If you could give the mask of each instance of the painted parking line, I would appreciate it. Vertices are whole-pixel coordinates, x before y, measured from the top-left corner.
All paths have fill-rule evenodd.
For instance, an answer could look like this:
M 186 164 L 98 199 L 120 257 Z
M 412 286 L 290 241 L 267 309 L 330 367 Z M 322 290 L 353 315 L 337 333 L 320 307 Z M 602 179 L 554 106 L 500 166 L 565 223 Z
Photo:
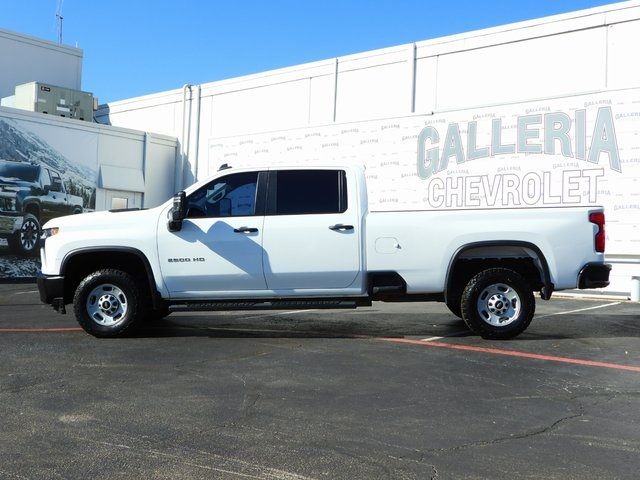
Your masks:
M 33 328 L 0 328 L 0 333 L 50 333 L 73 332 L 79 332 L 84 330 L 80 327 L 68 327 L 46 328 L 39 328 L 35 327 Z
M 457 332 L 444 336 L 435 336 L 427 338 L 421 339 L 422 342 L 430 342 L 447 338 L 451 338 L 455 337 L 466 336 L 470 335 L 472 333 L 468 330 Z
M 594 361 L 574 358 L 549 355 L 538 354 L 527 352 L 486 347 L 482 347 L 441 342 L 417 340 L 400 338 L 380 338 L 379 340 L 393 343 L 417 345 L 431 347 L 491 354 L 538 360 L 572 364 L 621 370 L 640 372 L 640 366 L 627 365 L 614 363 Z
M 534 317 L 534 320 L 560 315 L 564 315 L 569 314 L 582 312 L 592 310 L 604 308 L 621 304 L 622 302 L 612 302 L 614 303 L 609 303 L 590 307 L 579 309 L 574 310 L 557 312 L 549 314 Z

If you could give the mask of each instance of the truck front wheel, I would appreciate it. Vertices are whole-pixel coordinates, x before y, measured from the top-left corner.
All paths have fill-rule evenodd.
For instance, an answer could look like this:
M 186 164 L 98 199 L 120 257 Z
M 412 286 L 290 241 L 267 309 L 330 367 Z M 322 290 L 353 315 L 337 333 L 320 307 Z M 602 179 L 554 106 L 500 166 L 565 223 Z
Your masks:
M 507 339 L 515 337 L 524 331 L 529 325 L 533 318 L 535 310 L 535 301 L 532 289 L 520 274 L 510 269 L 500 268 L 495 268 L 482 271 L 473 277 L 467 284 L 463 292 L 461 302 L 462 317 L 468 327 L 475 333 L 487 339 Z
M 9 247 L 20 255 L 28 256 L 37 254 L 40 246 L 40 225 L 37 217 L 29 213 L 30 214 L 25 214 L 21 228 L 9 239 Z
M 133 276 L 126 272 L 113 269 L 103 269 L 92 273 L 82 280 L 75 291 L 73 302 L 76 319 L 82 328 L 88 333 L 97 337 L 113 337 L 122 335 L 133 327 L 144 314 L 143 303 L 140 291 Z

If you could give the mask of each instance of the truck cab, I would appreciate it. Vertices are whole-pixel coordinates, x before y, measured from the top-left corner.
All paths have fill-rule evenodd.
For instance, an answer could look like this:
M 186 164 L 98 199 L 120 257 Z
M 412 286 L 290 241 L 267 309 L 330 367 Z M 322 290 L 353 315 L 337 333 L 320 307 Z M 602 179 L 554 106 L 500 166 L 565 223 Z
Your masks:
M 166 214 L 159 215 L 158 234 L 158 259 L 167 290 L 172 299 L 210 298 L 234 298 L 246 296 L 248 292 L 257 297 L 278 296 L 361 295 L 366 291 L 363 273 L 362 232 L 365 209 L 357 194 L 360 190 L 356 171 L 337 168 L 294 169 L 230 172 L 186 193 L 186 211 L 180 230 L 172 231 L 166 228 L 166 218 L 173 206 L 165 206 Z

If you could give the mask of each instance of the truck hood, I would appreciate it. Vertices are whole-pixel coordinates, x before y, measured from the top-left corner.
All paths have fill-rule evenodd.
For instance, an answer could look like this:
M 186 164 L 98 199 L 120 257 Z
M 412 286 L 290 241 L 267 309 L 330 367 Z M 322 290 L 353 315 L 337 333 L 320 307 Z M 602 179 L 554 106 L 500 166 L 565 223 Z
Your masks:
M 133 229 L 139 229 L 141 225 L 155 228 L 157 217 L 162 207 L 146 210 L 106 211 L 87 213 L 58 217 L 51 220 L 46 223 L 42 228 L 48 228 L 57 227 L 61 229 L 61 233 L 75 231 L 85 231 L 89 232 L 104 231 L 108 231 L 111 235 L 115 231 L 125 231 Z
M 0 191 L 11 192 L 16 192 L 22 190 L 29 190 L 36 185 L 35 183 L 22 180 L 16 178 L 0 177 Z

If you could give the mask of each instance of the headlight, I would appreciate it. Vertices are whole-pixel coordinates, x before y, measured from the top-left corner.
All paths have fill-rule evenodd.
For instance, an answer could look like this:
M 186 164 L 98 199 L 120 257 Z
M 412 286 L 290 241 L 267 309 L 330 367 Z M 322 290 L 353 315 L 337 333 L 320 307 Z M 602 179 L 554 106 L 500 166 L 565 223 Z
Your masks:
M 0 210 L 7 211 L 15 211 L 16 209 L 16 200 L 15 196 L 8 196 L 4 197 L 0 197 Z
M 46 228 L 42 230 L 41 239 L 44 240 L 59 233 L 59 227 L 53 227 L 51 228 Z

